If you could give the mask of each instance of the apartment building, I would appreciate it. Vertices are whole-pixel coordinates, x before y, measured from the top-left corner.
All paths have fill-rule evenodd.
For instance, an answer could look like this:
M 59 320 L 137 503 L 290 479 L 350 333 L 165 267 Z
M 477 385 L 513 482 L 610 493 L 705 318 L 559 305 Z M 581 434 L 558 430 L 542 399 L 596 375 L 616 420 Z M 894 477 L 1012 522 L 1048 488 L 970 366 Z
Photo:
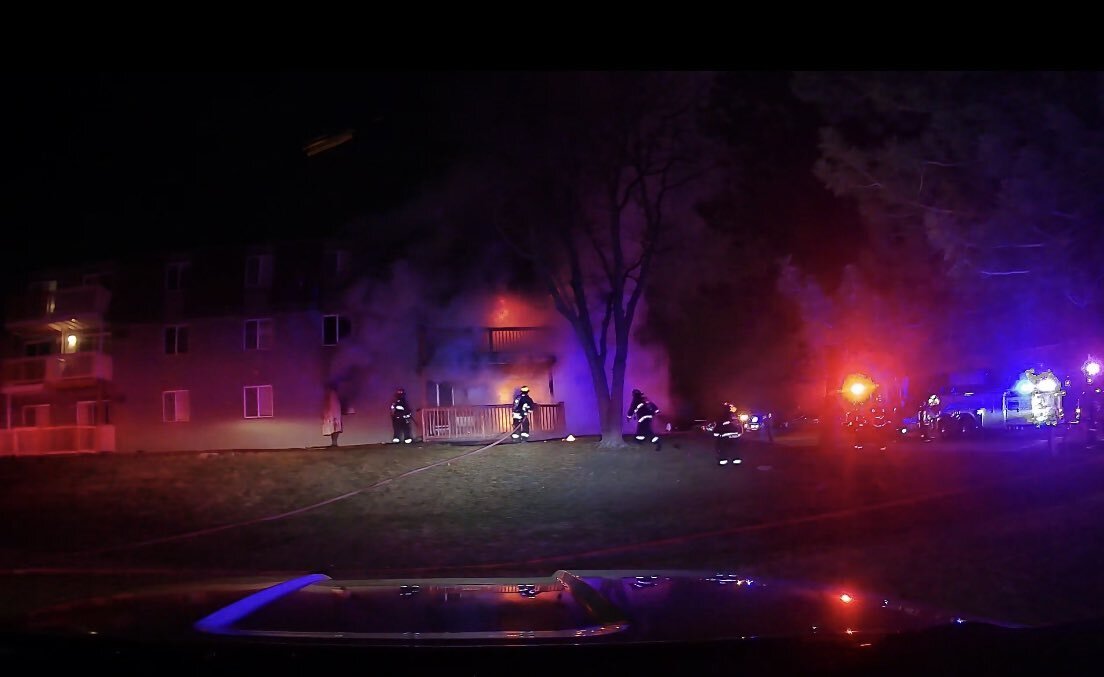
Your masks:
M 557 436 L 567 429 L 564 395 L 580 400 L 580 412 L 587 408 L 589 381 L 565 353 L 572 345 L 543 324 L 519 326 L 499 307 L 492 313 L 466 311 L 447 315 L 411 312 L 397 320 L 410 341 L 386 334 L 379 319 L 388 309 L 366 309 L 348 301 L 365 283 L 355 271 L 356 253 L 336 242 L 294 242 L 274 245 L 197 250 L 41 272 L 9 298 L 0 375 L 0 454 L 306 448 L 329 445 L 321 426 L 323 412 L 335 392 L 342 414 L 341 446 L 390 441 L 388 405 L 395 386 L 404 386 L 418 413 L 417 427 L 426 440 L 484 440 L 509 425 L 508 407 L 519 384 L 529 384 L 540 403 L 534 430 Z M 502 295 L 486 294 L 487 307 L 501 306 Z M 535 302 L 512 298 L 515 308 Z

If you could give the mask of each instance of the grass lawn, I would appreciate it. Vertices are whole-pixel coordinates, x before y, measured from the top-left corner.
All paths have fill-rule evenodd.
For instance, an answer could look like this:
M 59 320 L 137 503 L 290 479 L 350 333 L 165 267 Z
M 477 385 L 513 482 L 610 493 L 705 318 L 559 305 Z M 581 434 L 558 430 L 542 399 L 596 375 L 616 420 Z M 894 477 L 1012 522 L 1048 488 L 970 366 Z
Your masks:
M 864 584 L 987 615 L 1033 621 L 1054 614 L 1083 615 L 1086 603 L 1056 605 L 1039 594 L 1002 598 L 1007 588 L 1041 571 L 1073 592 L 1093 587 L 1070 580 L 1104 545 L 1099 538 L 1084 539 L 1094 477 L 1070 459 L 1055 466 L 1071 489 L 1086 495 L 1085 502 L 1065 504 L 1055 492 L 1003 494 L 1002 482 L 1032 476 L 1022 457 L 999 450 L 966 454 L 904 446 L 888 454 L 825 453 L 796 439 L 773 446 L 745 444 L 742 466 L 719 468 L 713 459 L 711 438 L 675 436 L 658 453 L 649 446 L 604 451 L 592 441 L 505 444 L 302 514 L 183 540 L 95 554 L 75 553 L 260 518 L 309 505 L 478 448 L 436 445 L 349 447 L 336 450 L 0 458 L 0 569 L 45 566 L 133 571 L 39 588 L 40 578 L 24 573 L 3 583 L 28 604 L 136 584 L 169 569 L 174 577 L 324 570 L 343 576 L 546 574 L 558 568 L 726 568 L 773 575 Z M 1076 560 L 1039 568 L 1055 538 L 1077 539 Z M 905 504 L 849 514 L 846 509 L 903 500 Z M 909 499 L 949 493 L 957 498 L 911 504 Z M 806 519 L 844 510 L 832 519 Z M 974 490 L 996 483 L 988 494 Z M 1092 593 L 1104 603 L 1104 589 Z

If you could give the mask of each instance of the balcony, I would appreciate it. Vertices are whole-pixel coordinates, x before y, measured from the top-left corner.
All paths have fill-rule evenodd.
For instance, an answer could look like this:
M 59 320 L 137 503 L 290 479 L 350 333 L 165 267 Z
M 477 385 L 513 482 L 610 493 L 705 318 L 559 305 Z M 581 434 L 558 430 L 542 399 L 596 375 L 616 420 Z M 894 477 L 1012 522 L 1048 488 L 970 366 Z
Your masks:
M 421 346 L 422 365 L 426 365 L 434 362 L 469 363 L 474 365 L 491 364 L 507 364 L 529 360 L 544 362 L 554 362 L 555 358 L 550 346 L 550 334 L 545 327 L 475 327 L 463 328 L 427 329 L 423 331 Z
M 111 294 L 105 287 L 95 284 L 52 290 L 39 290 L 10 299 L 7 312 L 6 325 L 9 330 L 17 332 L 21 330 L 43 331 L 49 329 L 79 329 L 100 325 L 110 303 Z
M 113 425 L 72 425 L 70 426 L 34 427 L 0 429 L 0 455 L 33 455 L 102 452 L 115 451 L 115 429 Z
M 481 331 L 486 332 L 488 352 L 493 353 L 533 351 L 540 347 L 546 340 L 547 330 L 541 327 L 519 327 L 517 328 L 482 328 Z
M 93 384 L 100 380 L 109 381 L 113 378 L 113 365 L 111 356 L 101 353 L 87 352 L 12 359 L 4 360 L 0 365 L 0 389 L 4 392 L 24 392 L 37 390 L 47 386 L 58 388 L 75 388 Z

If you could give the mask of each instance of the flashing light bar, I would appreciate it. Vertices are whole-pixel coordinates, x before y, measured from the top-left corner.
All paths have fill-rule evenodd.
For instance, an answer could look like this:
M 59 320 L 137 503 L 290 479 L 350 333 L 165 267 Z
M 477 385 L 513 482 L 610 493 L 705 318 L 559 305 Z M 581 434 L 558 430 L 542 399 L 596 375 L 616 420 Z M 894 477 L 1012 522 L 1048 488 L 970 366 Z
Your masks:
M 864 375 L 860 374 L 852 374 L 845 378 L 841 392 L 849 400 L 854 403 L 861 402 L 871 395 L 876 386 L 874 382 Z

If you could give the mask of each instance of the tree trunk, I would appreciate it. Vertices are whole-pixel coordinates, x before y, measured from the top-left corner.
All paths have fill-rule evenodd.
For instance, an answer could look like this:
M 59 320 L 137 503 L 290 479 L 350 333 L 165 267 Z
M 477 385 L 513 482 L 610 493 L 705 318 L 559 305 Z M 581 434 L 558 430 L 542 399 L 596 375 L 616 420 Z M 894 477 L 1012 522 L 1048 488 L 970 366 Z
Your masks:
M 580 324 L 578 320 L 570 318 L 583 348 L 589 367 L 599 418 L 601 437 L 599 448 L 620 448 L 628 446 L 623 437 L 622 427 L 623 371 L 622 367 L 620 382 L 616 382 L 616 367 L 614 371 L 615 379 L 615 392 L 611 393 L 610 384 L 606 371 L 606 361 L 595 347 L 589 328 Z
M 602 448 L 617 448 L 627 446 L 623 438 L 621 416 L 621 396 L 611 397 L 605 370 L 605 366 L 596 354 L 592 355 L 588 354 L 588 358 L 600 421 L 601 441 L 599 445 Z
M 599 448 L 620 448 L 628 446 L 624 439 L 622 424 L 622 414 L 619 401 L 608 399 L 599 408 L 602 419 L 601 424 L 602 437 Z
M 605 419 L 602 423 L 602 441 L 599 445 L 603 448 L 614 448 L 628 446 L 623 437 L 622 418 L 622 409 L 628 346 L 628 337 L 627 332 L 617 332 L 616 343 L 612 369 L 612 379 L 609 385 L 608 394 L 605 399 L 606 409 Z

